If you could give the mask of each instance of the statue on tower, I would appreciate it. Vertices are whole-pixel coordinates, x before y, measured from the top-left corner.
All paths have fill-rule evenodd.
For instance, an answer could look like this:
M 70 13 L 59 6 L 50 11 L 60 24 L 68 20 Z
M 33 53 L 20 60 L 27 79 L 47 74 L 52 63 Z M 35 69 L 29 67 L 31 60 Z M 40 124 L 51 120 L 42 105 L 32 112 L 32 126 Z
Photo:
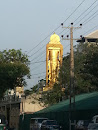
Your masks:
M 60 37 L 56 34 L 55 33 L 50 37 L 50 41 L 46 46 L 46 85 L 44 89 L 43 87 L 43 91 L 48 91 L 46 90 L 52 89 L 53 86 L 56 81 L 56 79 L 58 76 L 60 66 L 62 63 L 63 49 L 63 47 L 61 43 L 60 42 Z

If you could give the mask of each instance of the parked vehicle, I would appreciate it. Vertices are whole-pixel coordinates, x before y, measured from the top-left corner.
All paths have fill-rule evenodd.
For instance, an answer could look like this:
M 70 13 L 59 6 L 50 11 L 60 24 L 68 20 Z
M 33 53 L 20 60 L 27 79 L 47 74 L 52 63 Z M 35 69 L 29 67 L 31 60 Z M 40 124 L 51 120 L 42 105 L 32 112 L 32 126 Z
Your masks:
M 76 125 L 75 128 L 75 130 L 88 130 L 89 120 L 79 120 Z
M 88 126 L 88 130 L 98 130 L 98 124 L 91 124 Z
M 0 130 L 6 130 L 6 119 L 4 115 L 0 114 Z
M 89 123 L 88 127 L 88 130 L 98 130 L 98 115 L 95 115 L 92 119 L 93 120 Z
M 95 115 L 92 119 L 92 123 L 97 124 L 98 124 L 98 115 Z
M 61 126 L 58 125 L 57 121 L 53 120 L 45 120 L 42 122 L 41 129 L 42 130 L 61 130 L 62 129 Z
M 41 128 L 42 123 L 44 120 L 48 120 L 48 118 L 31 118 L 30 123 L 30 130 L 40 130 Z

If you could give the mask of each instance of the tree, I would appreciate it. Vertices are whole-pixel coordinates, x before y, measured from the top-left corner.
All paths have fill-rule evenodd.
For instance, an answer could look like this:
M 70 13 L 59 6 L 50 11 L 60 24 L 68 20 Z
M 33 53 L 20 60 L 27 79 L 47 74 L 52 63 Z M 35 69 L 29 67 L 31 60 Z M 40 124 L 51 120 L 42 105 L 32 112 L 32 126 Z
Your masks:
M 88 87 L 89 91 L 94 91 L 98 90 L 98 44 L 93 44 L 89 46 L 86 52 L 86 59 L 84 63 L 84 69 L 82 69 L 82 73 L 84 74 L 83 79 L 89 83 Z
M 24 91 L 26 97 L 27 96 L 31 94 L 31 91 L 27 89 L 27 90 Z
M 32 93 L 37 93 L 38 89 L 38 84 L 35 85 L 31 88 L 32 90 L 31 89 Z
M 5 50 L 1 52 L 0 53 L 0 97 L 2 97 L 5 91 L 10 88 L 13 89 L 14 87 L 26 85 L 25 77 L 26 75 L 29 79 L 30 78 L 30 74 L 29 63 L 30 63 L 28 59 L 28 57 L 25 53 L 24 55 L 21 50 L 17 50 L 14 49 L 10 50 Z
M 83 44 L 79 44 L 77 47 L 77 52 L 76 50 L 77 55 L 75 61 L 76 64 L 75 64 L 77 68 L 76 69 L 75 73 L 76 83 L 76 94 L 80 93 L 89 92 L 95 91 L 98 90 L 98 81 L 97 83 L 98 79 L 98 57 L 97 59 L 98 55 L 98 45 L 94 43 L 87 43 Z
M 61 86 L 58 85 L 60 84 L 55 83 L 55 86 L 54 84 L 53 89 L 47 92 L 43 92 L 42 95 L 42 100 L 47 106 L 47 104 L 50 105 L 57 103 L 61 101 L 62 101 L 62 97 L 64 97 L 65 93 L 64 95 L 64 90 L 63 92 Z

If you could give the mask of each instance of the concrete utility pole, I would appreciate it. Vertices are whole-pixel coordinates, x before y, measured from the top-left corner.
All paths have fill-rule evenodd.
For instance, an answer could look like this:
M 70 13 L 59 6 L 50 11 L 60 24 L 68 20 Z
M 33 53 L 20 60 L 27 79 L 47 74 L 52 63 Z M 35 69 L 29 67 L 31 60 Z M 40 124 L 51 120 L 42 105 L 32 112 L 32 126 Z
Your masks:
M 40 84 L 40 77 L 38 77 L 38 90 L 39 92 Z
M 65 28 L 70 29 L 70 39 L 69 38 L 68 39 L 69 35 L 67 35 L 67 38 L 63 38 L 63 35 L 61 36 L 63 40 L 70 40 L 70 100 L 69 111 L 69 121 L 70 127 L 69 125 L 69 130 L 71 130 L 71 126 L 76 124 L 75 123 L 74 121 L 72 124 L 71 119 L 72 115 L 72 111 L 75 111 L 75 94 L 74 79 L 74 55 L 73 44 L 73 40 L 79 40 L 77 39 L 73 39 L 73 29 L 77 29 L 81 28 L 82 24 L 80 24 L 80 27 L 73 27 L 73 23 L 71 23 L 71 27 L 62 27 Z M 63 26 L 63 22 L 61 25 Z

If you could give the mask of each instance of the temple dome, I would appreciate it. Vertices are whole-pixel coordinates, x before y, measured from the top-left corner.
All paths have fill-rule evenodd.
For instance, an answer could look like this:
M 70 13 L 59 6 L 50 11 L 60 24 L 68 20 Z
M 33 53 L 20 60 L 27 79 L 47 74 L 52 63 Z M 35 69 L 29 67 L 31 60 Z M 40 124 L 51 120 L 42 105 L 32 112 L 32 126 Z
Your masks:
M 56 34 L 54 33 L 50 38 L 50 43 L 55 44 L 60 44 L 60 37 Z

